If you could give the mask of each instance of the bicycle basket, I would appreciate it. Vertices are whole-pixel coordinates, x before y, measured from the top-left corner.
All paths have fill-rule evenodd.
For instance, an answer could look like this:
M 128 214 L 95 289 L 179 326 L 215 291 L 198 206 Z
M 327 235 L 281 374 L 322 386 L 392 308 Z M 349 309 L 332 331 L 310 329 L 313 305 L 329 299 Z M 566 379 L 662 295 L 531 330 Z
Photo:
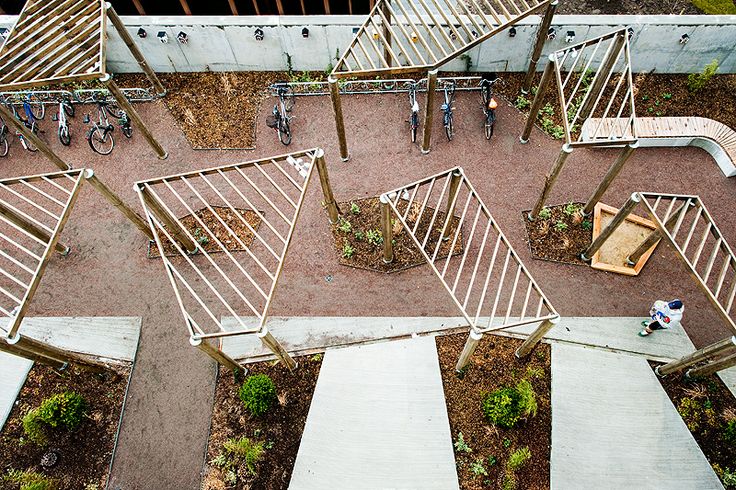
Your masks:
M 274 129 L 278 128 L 278 118 L 273 115 L 269 115 L 266 119 L 266 123 L 268 127 Z

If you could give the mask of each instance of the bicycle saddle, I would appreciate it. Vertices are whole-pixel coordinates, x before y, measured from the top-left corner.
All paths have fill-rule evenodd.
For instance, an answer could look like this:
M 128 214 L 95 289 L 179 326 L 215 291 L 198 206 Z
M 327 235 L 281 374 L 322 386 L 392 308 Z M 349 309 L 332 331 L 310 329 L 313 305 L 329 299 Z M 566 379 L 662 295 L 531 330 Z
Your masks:
M 418 112 L 419 110 L 419 105 L 417 101 L 415 100 L 413 103 L 412 108 L 412 112 Z

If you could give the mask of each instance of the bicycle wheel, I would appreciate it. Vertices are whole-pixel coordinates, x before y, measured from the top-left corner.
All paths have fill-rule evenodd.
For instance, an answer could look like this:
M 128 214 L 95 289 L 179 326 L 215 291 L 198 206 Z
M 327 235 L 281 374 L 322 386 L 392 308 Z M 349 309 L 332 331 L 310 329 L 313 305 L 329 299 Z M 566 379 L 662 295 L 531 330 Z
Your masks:
M 445 126 L 444 124 L 446 134 L 448 141 L 452 141 L 453 131 L 453 121 L 452 112 L 447 112 L 445 118 Z
M 412 142 L 415 143 L 416 141 L 418 126 L 418 115 L 416 112 L 412 112 L 411 119 L 410 117 L 411 136 Z
M 70 102 L 65 101 L 62 105 L 63 109 L 67 116 L 72 117 L 75 115 L 75 109 L 74 105 Z
M 9 142 L 7 136 L 5 132 L 0 132 L 0 157 L 4 157 L 8 155 L 9 151 Z
M 29 140 L 25 138 L 23 138 L 24 143 L 25 142 L 25 149 L 31 152 L 37 152 L 38 150 L 38 148 L 34 146 L 32 142 Z
M 493 134 L 495 123 L 495 115 L 489 112 L 486 116 L 486 120 L 484 125 L 485 133 L 486 140 L 490 140 Z
M 295 105 L 295 98 L 292 92 L 290 91 L 283 95 L 284 110 L 287 112 L 291 112 L 293 109 Z
M 71 142 L 71 137 L 68 126 L 60 126 L 58 129 L 58 137 L 61 143 L 65 146 L 69 146 Z
M 108 113 L 109 114 L 115 118 L 119 119 L 123 117 L 124 112 L 116 103 L 112 102 L 113 103 L 107 103 L 105 107 Z
M 87 137 L 88 142 L 92 150 L 101 155 L 107 155 L 111 153 L 114 147 L 114 140 L 111 133 L 98 127 L 95 127 L 88 132 Z
M 280 123 L 278 133 L 279 141 L 285 146 L 290 144 L 292 140 L 292 137 L 288 120 L 287 118 L 283 118 Z
M 43 119 L 45 115 L 45 106 L 35 95 L 31 95 L 27 98 L 30 105 L 33 116 L 37 119 Z
M 488 103 L 490 99 L 490 86 L 487 84 L 482 84 L 481 87 L 481 96 L 483 104 L 484 109 L 488 107 Z

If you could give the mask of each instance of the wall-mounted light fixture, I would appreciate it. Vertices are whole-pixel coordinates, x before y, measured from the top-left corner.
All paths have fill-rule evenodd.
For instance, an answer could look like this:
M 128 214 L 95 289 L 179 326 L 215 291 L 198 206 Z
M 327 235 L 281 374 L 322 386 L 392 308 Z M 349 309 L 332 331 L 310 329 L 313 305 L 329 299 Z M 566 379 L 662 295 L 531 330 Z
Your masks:
M 309 29 L 306 27 L 304 27 L 301 32 L 303 38 L 308 38 L 309 36 Z
M 181 31 L 180 31 L 177 36 L 177 39 L 179 43 L 183 44 L 187 44 L 188 42 L 188 36 L 185 32 Z
M 146 30 L 141 27 L 140 27 L 137 32 L 138 37 L 143 39 L 147 37 L 147 33 Z
M 0 28 L 0 37 L 4 38 L 3 39 L 7 38 L 7 37 L 9 33 L 9 29 L 5 28 Z
M 378 31 L 374 29 L 371 29 L 371 37 L 372 37 L 374 41 L 378 41 L 379 37 L 378 35 Z
M 450 30 L 449 35 L 452 41 L 458 39 L 453 30 Z
M 259 27 L 260 28 L 256 28 L 254 32 L 254 36 L 257 41 L 262 41 L 264 38 L 264 31 Z
M 568 43 L 572 43 L 575 39 L 575 31 L 570 30 L 566 32 L 565 42 Z
M 157 34 L 157 38 L 158 38 L 160 42 L 165 44 L 169 42 L 167 34 L 165 31 L 159 31 Z
M 472 30 L 471 33 L 474 38 L 476 38 L 480 35 L 474 30 Z
M 513 37 L 512 38 L 516 36 L 517 32 L 516 28 L 513 25 L 509 30 L 509 37 Z
M 554 40 L 556 37 L 556 32 L 555 28 L 551 27 L 548 29 L 547 36 L 547 40 Z
M 412 41 L 415 43 L 418 41 L 418 36 L 416 32 L 412 31 L 411 35 L 410 36 Z
M 683 34 L 680 39 L 679 42 L 680 44 L 684 45 L 688 43 L 690 38 L 688 34 Z

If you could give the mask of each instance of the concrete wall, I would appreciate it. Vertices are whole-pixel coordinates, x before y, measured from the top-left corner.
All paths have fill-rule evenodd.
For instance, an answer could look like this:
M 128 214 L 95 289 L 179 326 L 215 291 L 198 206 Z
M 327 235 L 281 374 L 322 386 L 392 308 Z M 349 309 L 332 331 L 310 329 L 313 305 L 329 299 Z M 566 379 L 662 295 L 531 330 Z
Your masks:
M 324 70 L 334 59 L 337 50 L 342 51 L 353 39 L 353 31 L 365 19 L 361 16 L 223 17 L 146 17 L 128 16 L 123 19 L 133 35 L 142 26 L 149 35 L 144 39 L 135 38 L 153 68 L 160 72 L 194 71 L 285 70 L 287 66 L 286 52 L 291 56 L 293 70 Z M 545 53 L 564 48 L 566 31 L 575 31 L 575 43 L 624 26 L 633 27 L 632 54 L 635 72 L 655 70 L 659 72 L 676 73 L 699 71 L 714 58 L 721 62 L 720 73 L 736 73 L 736 16 L 560 16 L 555 17 L 553 26 L 557 31 L 556 39 L 545 44 Z M 539 17 L 531 17 L 520 22 L 514 39 L 502 33 L 468 52 L 475 69 L 486 71 L 525 71 Z M 110 40 L 108 44 L 108 69 L 113 72 L 134 72 L 140 70 L 114 30 L 109 28 Z M 466 66 L 463 60 L 456 60 L 447 64 L 442 69 L 460 71 Z M 15 20 L 14 16 L 0 16 L 0 27 L 10 27 Z M 179 44 L 175 38 L 180 31 L 187 32 L 189 44 Z M 170 43 L 162 44 L 156 36 L 161 30 L 167 33 Z M 258 26 L 264 31 L 264 40 L 257 41 L 253 33 Z M 691 40 L 685 45 L 679 44 L 680 37 L 687 32 Z M 300 31 L 306 26 L 310 30 L 309 39 L 304 39 Z

